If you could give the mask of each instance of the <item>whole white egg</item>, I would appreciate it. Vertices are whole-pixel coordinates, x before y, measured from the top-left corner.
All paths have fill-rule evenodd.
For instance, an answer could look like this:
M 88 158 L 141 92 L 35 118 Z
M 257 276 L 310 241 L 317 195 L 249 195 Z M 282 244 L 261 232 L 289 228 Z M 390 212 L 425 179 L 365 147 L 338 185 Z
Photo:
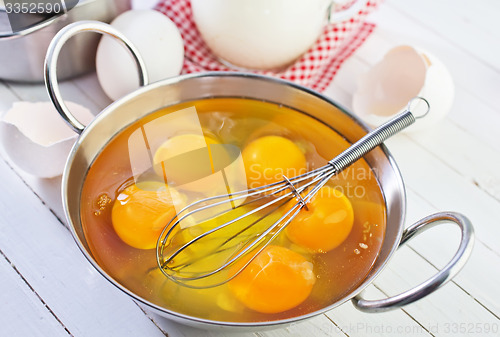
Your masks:
M 151 83 L 167 78 L 179 75 L 183 66 L 184 52 L 183 40 L 175 24 L 166 16 L 156 10 L 131 10 L 121 14 L 112 21 L 111 25 L 125 35 L 138 49 L 145 63 Z M 115 100 L 139 88 L 139 77 L 136 65 L 132 57 L 119 40 L 104 35 L 99 44 L 96 56 L 96 70 L 99 82 L 103 90 L 111 99 Z

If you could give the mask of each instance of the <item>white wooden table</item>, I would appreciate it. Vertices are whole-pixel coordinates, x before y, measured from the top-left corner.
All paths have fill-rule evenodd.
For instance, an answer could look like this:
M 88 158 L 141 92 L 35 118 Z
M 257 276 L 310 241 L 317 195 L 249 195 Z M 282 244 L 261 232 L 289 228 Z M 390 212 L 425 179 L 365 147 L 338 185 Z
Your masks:
M 396 136 L 386 143 L 399 165 L 406 183 L 408 198 L 408 224 L 426 215 L 441 210 L 454 210 L 464 213 L 473 221 L 477 236 L 472 257 L 457 278 L 430 296 L 403 309 L 379 314 L 360 313 L 349 302 L 314 319 L 280 330 L 240 334 L 203 331 L 178 325 L 149 312 L 123 294 L 97 273 L 79 251 L 67 227 L 60 196 L 60 178 L 38 179 L 24 173 L 3 154 L 0 160 L 0 336 L 255 336 L 278 337 L 315 336 L 500 336 L 500 110 L 498 101 L 500 94 L 500 0 L 467 1 L 463 0 L 389 0 L 369 19 L 378 24 L 377 29 L 361 48 L 345 64 L 325 94 L 349 108 L 357 77 L 378 61 L 387 50 L 398 44 L 409 44 L 422 47 L 440 58 L 452 73 L 456 87 L 456 95 L 451 114 L 435 128 L 419 134 Z M 398 251 L 389 266 L 367 291 L 366 296 L 379 298 L 403 291 L 429 277 L 447 262 L 455 251 L 459 241 L 458 229 L 450 225 L 430 230 Z M 95 74 L 62 83 L 63 96 L 70 100 L 79 102 L 97 113 L 110 102 L 98 88 Z M 47 101 L 48 97 L 43 86 L 0 82 L 0 111 L 7 111 L 15 101 Z

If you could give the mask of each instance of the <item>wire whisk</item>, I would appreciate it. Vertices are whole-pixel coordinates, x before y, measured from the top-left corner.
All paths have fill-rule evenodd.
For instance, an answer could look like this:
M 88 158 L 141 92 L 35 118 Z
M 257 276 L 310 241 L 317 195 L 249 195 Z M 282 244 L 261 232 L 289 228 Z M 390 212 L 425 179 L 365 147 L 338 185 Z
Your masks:
M 214 287 L 228 282 L 240 272 L 262 251 L 267 247 L 308 204 L 321 188 L 333 177 L 390 137 L 414 123 L 416 119 L 424 117 L 430 110 L 429 104 L 424 98 L 414 97 L 408 104 L 407 108 L 401 113 L 367 134 L 322 167 L 291 178 L 284 176 L 282 181 L 251 189 L 199 200 L 183 208 L 169 223 L 163 230 L 157 242 L 157 263 L 164 275 L 175 282 L 191 288 L 205 288 Z M 425 103 L 427 109 L 416 117 L 411 110 L 421 101 Z

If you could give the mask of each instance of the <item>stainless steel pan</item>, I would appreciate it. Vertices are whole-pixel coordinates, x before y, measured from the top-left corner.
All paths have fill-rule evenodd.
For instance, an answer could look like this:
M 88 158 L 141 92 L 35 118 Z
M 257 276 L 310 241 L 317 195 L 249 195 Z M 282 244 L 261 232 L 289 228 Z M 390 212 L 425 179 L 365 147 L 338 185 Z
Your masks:
M 80 0 L 78 4 L 64 15 L 47 19 L 14 34 L 10 28 L 6 12 L 0 6 L 0 79 L 27 82 L 43 82 L 43 63 L 50 41 L 61 28 L 73 22 L 90 19 L 105 22 L 109 22 L 119 14 L 131 8 L 131 0 Z M 94 34 L 81 34 L 68 42 L 61 54 L 58 66 L 58 75 L 60 79 L 66 79 L 92 70 L 95 66 L 95 55 L 99 37 Z
M 136 121 L 159 109 L 190 100 L 217 97 L 242 97 L 281 104 L 307 113 L 329 125 L 351 142 L 356 141 L 367 133 L 368 127 L 357 118 L 328 98 L 307 88 L 283 80 L 249 74 L 218 72 L 182 76 L 147 85 L 124 97 L 104 109 L 94 121 L 86 126 L 80 124 L 62 102 L 56 78 L 56 62 L 61 44 L 71 36 L 81 31 L 92 30 L 117 36 L 115 32 L 104 25 L 96 25 L 91 22 L 84 22 L 67 28 L 57 35 L 49 49 L 47 60 L 46 78 L 49 94 L 62 116 L 80 135 L 68 159 L 63 177 L 62 188 L 64 208 L 76 242 L 89 261 L 101 274 L 122 291 L 159 314 L 181 323 L 204 328 L 228 327 L 246 329 L 268 328 L 291 323 L 318 315 L 350 300 L 360 311 L 377 312 L 397 308 L 427 296 L 447 282 L 462 268 L 471 252 L 474 238 L 472 225 L 466 217 L 456 212 L 442 212 L 428 216 L 405 229 L 405 219 L 406 201 L 404 184 L 399 170 L 393 158 L 385 146 L 378 147 L 364 157 L 375 173 L 382 190 L 387 210 L 387 224 L 385 238 L 378 257 L 373 267 L 362 283 L 339 300 L 319 310 L 297 317 L 282 320 L 250 323 L 213 321 L 181 314 L 156 305 L 142 298 L 111 277 L 94 259 L 84 234 L 80 217 L 80 201 L 82 188 L 88 171 L 94 160 L 110 140 L 122 130 Z M 378 300 L 364 300 L 361 293 L 380 273 L 398 248 L 422 232 L 443 221 L 455 223 L 461 231 L 461 242 L 452 260 L 430 279 L 415 287 L 394 297 Z M 136 62 L 140 65 L 140 57 L 136 54 Z M 143 76 L 143 83 L 148 80 Z

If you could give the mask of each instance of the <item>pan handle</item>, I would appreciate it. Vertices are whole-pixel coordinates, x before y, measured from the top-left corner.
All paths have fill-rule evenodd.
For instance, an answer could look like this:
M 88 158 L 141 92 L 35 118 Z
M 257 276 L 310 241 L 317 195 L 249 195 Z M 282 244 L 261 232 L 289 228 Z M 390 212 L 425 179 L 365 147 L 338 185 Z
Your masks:
M 407 291 L 385 299 L 377 300 L 366 300 L 359 294 L 352 299 L 354 306 L 358 309 L 365 312 L 380 312 L 395 309 L 420 299 L 435 291 L 455 276 L 461 269 L 469 257 L 472 251 L 474 239 L 474 231 L 471 223 L 466 217 L 461 214 L 453 212 L 440 212 L 424 218 L 407 228 L 403 233 L 399 248 L 417 235 L 428 229 L 433 227 L 442 221 L 451 221 L 460 227 L 461 231 L 461 241 L 458 249 L 450 262 L 445 266 L 435 275 L 419 285 Z
M 85 126 L 74 117 L 64 102 L 59 88 L 59 84 L 57 78 L 57 63 L 59 55 L 61 49 L 68 39 L 77 34 L 83 32 L 95 32 L 108 35 L 122 42 L 133 58 L 138 68 L 140 86 L 148 85 L 149 81 L 145 64 L 137 49 L 128 38 L 127 38 L 120 32 L 108 24 L 97 21 L 86 20 L 70 24 L 61 29 L 54 37 L 49 46 L 47 52 L 44 65 L 44 72 L 45 84 L 50 98 L 59 113 L 74 131 L 80 134 L 84 130 Z
M 353 2 L 349 7 L 337 12 L 334 11 L 334 7 L 335 1 L 331 1 L 329 11 L 329 15 L 328 19 L 329 23 L 337 23 L 349 19 L 353 17 L 367 4 L 367 0 L 358 0 Z

